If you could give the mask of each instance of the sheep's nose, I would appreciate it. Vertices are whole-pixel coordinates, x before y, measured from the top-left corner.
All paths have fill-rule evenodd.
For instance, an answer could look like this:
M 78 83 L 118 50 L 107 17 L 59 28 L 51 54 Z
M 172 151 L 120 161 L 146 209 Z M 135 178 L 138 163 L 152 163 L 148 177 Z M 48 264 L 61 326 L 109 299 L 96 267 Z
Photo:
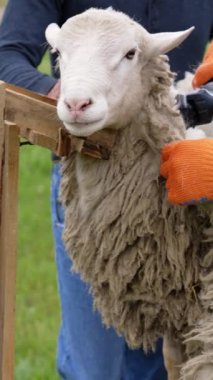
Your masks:
M 72 99 L 66 100 L 64 101 L 66 106 L 70 112 L 72 114 L 76 116 L 77 116 L 83 112 L 92 104 L 92 101 L 89 97 L 88 99 L 84 99 L 80 100 L 76 99 Z

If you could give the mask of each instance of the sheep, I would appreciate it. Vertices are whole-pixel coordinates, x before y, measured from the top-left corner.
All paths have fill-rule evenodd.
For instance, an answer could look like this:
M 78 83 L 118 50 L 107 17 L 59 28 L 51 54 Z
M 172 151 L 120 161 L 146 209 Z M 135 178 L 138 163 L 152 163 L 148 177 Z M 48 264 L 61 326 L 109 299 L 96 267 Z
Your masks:
M 115 136 L 115 142 L 109 161 L 99 160 L 74 153 L 62 160 L 62 174 L 61 197 L 65 210 L 65 222 L 64 241 L 73 262 L 72 270 L 79 272 L 84 280 L 90 285 L 95 307 L 100 311 L 105 325 L 114 327 L 119 334 L 124 336 L 131 348 L 142 347 L 146 350 L 153 349 L 158 338 L 164 336 L 164 358 L 170 380 L 213 379 L 213 320 L 211 314 L 213 307 L 212 262 L 213 244 L 211 222 L 211 210 L 194 206 L 173 206 L 168 203 L 164 179 L 159 176 L 160 152 L 165 143 L 185 138 L 185 126 L 171 91 L 173 77 L 165 54 L 180 44 L 191 32 L 193 28 L 183 32 L 150 34 L 144 28 L 124 14 L 110 9 L 92 9 L 70 19 L 60 28 L 55 24 L 48 25 L 46 37 L 53 51 L 58 52 L 61 78 L 61 91 L 57 107 L 58 116 L 71 134 L 86 137 L 99 130 L 105 129 Z

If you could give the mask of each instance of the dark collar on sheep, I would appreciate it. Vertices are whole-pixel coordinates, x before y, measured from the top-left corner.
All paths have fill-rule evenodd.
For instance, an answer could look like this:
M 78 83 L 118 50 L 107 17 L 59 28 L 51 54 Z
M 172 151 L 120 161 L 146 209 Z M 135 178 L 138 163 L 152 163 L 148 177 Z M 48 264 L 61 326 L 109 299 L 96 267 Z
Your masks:
M 65 128 L 60 128 L 59 133 L 58 144 L 56 153 L 58 157 L 67 156 L 76 151 L 82 154 L 90 156 L 99 159 L 108 160 L 110 156 L 115 139 L 116 135 L 116 131 L 108 129 L 99 131 L 88 137 L 78 137 L 74 136 L 67 132 Z

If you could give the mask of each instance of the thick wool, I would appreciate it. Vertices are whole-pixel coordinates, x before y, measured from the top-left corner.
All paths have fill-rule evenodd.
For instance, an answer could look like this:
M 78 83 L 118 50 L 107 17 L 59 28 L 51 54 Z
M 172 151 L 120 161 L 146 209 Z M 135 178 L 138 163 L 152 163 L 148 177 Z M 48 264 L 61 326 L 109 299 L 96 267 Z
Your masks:
M 202 262 L 200 269 L 200 282 L 202 285 L 202 290 L 199 295 L 200 301 L 202 305 L 202 310 L 196 327 L 190 331 L 186 337 L 186 347 L 189 349 L 188 358 L 194 347 L 199 347 L 195 355 L 191 355 L 191 359 L 188 360 L 183 367 L 181 373 L 182 374 L 181 379 L 193 380 L 195 379 L 204 378 L 207 380 L 212 380 L 209 377 L 209 373 L 213 374 L 213 320 L 212 316 L 213 310 L 213 268 L 212 264 L 213 250 L 211 247 L 207 255 L 204 256 Z M 212 229 L 209 229 L 210 241 L 212 241 Z M 205 367 L 208 363 L 208 368 Z
M 147 96 L 143 99 L 140 112 L 131 123 L 117 131 L 115 144 L 109 161 L 101 161 L 75 153 L 63 161 L 61 196 L 65 209 L 65 225 L 64 240 L 73 262 L 72 269 L 80 273 L 83 279 L 90 284 L 95 306 L 101 313 L 104 323 L 115 328 L 118 333 L 124 336 L 130 346 L 134 348 L 142 346 L 146 349 L 154 348 L 157 339 L 169 331 L 178 336 L 195 329 L 200 332 L 200 340 L 205 340 L 199 326 L 202 322 L 202 318 L 210 318 L 208 312 L 210 307 L 209 292 L 206 288 L 207 277 L 202 274 L 212 269 L 213 249 L 210 221 L 205 211 L 194 206 L 184 207 L 174 207 L 168 204 L 166 197 L 165 183 L 163 179 L 159 178 L 160 150 L 165 143 L 185 138 L 185 127 L 170 95 L 172 77 L 165 57 L 161 56 L 152 60 L 143 70 L 142 85 L 147 87 Z M 203 234 L 210 230 L 208 240 Z M 192 366 L 188 366 L 185 371 L 191 371 Z M 210 322 L 205 333 L 209 334 L 208 327 L 213 324 Z

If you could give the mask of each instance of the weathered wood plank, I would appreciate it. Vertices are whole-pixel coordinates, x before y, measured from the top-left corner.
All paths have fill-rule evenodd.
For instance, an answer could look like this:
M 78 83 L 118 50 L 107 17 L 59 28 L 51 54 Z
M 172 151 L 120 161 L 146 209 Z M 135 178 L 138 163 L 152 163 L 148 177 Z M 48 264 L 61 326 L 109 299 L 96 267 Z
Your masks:
M 0 195 L 1 193 L 2 174 L 2 165 L 1 165 L 3 157 L 4 141 L 4 118 L 5 100 L 5 84 L 2 82 L 0 82 Z
M 25 90 L 14 87 L 16 86 L 7 85 L 6 88 L 5 116 L 5 120 L 12 122 L 24 129 L 28 129 L 33 130 L 44 135 L 53 139 L 57 140 L 58 135 L 58 131 L 63 125 L 57 117 L 56 108 L 56 103 L 55 101 L 44 96 L 41 96 L 30 91 Z
M 17 224 L 18 187 L 18 172 L 19 150 L 19 128 L 12 124 L 5 124 L 5 139 L 3 163 L 2 188 L 2 194 L 0 206 L 1 219 L 0 230 L 0 380 L 12 380 L 14 369 L 14 352 L 15 330 L 15 299 L 16 267 Z

